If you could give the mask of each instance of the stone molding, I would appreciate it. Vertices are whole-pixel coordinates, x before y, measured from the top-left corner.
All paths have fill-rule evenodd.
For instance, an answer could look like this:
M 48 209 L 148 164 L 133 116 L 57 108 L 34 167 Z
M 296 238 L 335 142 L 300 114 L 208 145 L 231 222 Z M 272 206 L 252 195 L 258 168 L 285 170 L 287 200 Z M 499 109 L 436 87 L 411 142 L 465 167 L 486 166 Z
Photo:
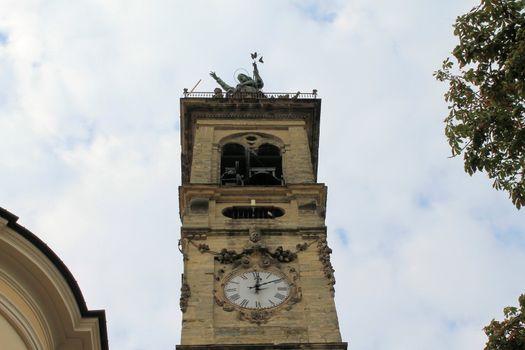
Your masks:
M 68 349 L 81 340 L 86 345 L 85 349 L 100 350 L 108 350 L 106 320 L 104 310 L 89 310 L 76 281 L 67 267 L 49 247 L 31 232 L 17 223 L 18 217 L 0 207 L 0 268 L 3 274 L 0 274 L 1 312 L 16 329 L 21 329 L 20 321 L 25 329 L 18 334 L 35 338 L 38 332 L 38 339 L 24 339 L 30 350 L 34 348 L 30 345 L 41 343 L 45 345 L 39 348 L 55 348 L 61 343 Z
M 179 350 L 249 350 L 247 349 L 254 350 L 347 350 L 348 343 L 344 342 L 339 342 L 335 343 L 293 343 L 271 344 L 217 344 L 195 345 L 177 345 L 175 349 Z

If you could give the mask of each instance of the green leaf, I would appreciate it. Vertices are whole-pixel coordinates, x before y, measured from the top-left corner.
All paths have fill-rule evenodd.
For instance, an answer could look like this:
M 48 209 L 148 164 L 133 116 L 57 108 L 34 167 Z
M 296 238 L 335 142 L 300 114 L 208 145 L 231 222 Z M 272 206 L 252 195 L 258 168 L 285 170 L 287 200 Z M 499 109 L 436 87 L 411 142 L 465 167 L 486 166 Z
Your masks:
M 454 58 L 447 58 L 443 61 L 441 69 L 433 73 L 436 80 L 448 83 L 448 90 L 443 96 L 448 105 L 449 113 L 445 120 L 445 135 L 451 148 L 452 156 L 463 154 L 465 171 L 471 175 L 477 171 L 484 171 L 491 178 L 495 189 L 507 191 L 512 202 L 518 209 L 525 205 L 525 9 L 525 0 L 481 0 L 480 4 L 464 15 L 458 16 L 453 27 L 459 43 L 451 50 Z M 458 64 L 459 70 L 453 74 L 454 61 Z

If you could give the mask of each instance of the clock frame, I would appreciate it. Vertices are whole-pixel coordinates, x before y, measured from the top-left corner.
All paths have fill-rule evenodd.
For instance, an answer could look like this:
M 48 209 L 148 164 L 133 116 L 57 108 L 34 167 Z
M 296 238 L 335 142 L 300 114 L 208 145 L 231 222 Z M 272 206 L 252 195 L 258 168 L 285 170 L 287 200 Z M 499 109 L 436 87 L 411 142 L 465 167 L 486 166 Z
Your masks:
M 282 310 L 290 310 L 293 305 L 302 299 L 301 289 L 298 285 L 299 275 L 294 263 L 290 263 L 282 264 L 274 260 L 260 254 L 254 254 L 250 256 L 245 256 L 240 264 L 217 264 L 215 279 L 214 297 L 217 305 L 227 312 L 239 312 L 240 318 L 247 321 L 258 324 L 267 322 L 273 314 Z M 260 308 L 255 305 L 256 298 L 249 299 L 246 295 L 242 298 L 242 291 L 239 295 L 239 298 L 232 299 L 232 293 L 225 291 L 230 283 L 240 276 L 245 276 L 248 280 L 252 276 L 252 284 L 248 283 L 246 286 L 255 288 L 255 280 L 253 277 L 256 272 L 263 278 L 274 276 L 280 278 L 285 282 L 278 285 L 282 288 L 286 285 L 288 290 L 286 294 L 280 303 L 275 302 L 273 306 L 269 301 L 265 304 L 261 303 Z M 271 282 L 269 280 L 261 281 L 261 283 Z M 272 301 L 277 297 L 273 293 Z M 248 300 L 248 304 L 242 300 Z M 274 284 L 268 283 L 264 285 Z
M 290 297 L 291 283 L 288 279 L 280 270 L 271 268 L 263 269 L 245 269 L 235 270 L 224 278 L 224 283 L 221 284 L 225 298 L 229 303 L 242 309 L 254 310 L 269 309 L 277 307 L 286 301 Z

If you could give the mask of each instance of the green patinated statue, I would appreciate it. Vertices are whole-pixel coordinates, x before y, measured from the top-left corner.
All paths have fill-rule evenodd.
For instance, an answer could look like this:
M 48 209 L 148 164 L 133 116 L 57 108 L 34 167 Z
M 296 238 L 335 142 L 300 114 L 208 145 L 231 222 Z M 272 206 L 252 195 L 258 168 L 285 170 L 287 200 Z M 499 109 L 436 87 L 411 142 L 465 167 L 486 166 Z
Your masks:
M 227 84 L 213 72 L 210 72 L 210 76 L 212 76 L 221 87 L 225 90 L 227 94 L 244 93 L 256 93 L 260 91 L 264 85 L 263 81 L 259 74 L 257 64 L 253 61 L 253 74 L 254 78 L 252 78 L 247 75 L 242 73 L 237 76 L 239 83 L 235 88 Z

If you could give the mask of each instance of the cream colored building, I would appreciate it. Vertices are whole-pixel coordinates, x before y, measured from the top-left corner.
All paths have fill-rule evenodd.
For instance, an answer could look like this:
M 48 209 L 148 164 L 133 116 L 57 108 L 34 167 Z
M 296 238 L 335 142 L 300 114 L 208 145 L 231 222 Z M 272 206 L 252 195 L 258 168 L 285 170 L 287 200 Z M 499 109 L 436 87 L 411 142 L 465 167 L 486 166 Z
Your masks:
M 17 216 L 0 207 L 0 349 L 5 350 L 108 350 L 105 314 L 103 310 L 88 310 L 80 289 L 71 273 L 54 252 L 34 234 L 17 223 Z

